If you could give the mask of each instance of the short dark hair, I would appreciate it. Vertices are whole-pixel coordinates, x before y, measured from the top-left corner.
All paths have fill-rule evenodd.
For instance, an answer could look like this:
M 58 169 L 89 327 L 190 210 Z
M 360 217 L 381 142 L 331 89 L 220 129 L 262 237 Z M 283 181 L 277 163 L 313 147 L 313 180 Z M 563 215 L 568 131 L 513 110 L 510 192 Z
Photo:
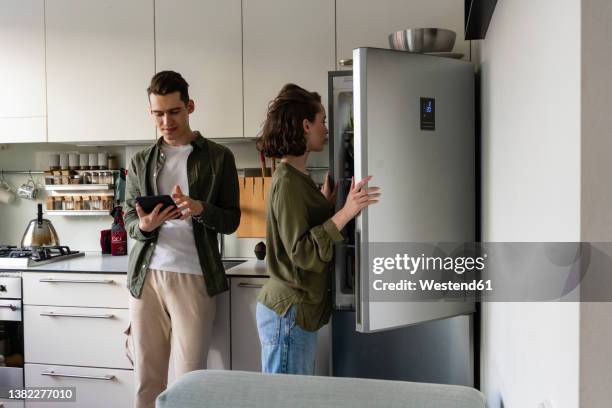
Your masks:
M 304 135 L 303 120 L 314 121 L 317 113 L 322 112 L 321 97 L 318 93 L 308 91 L 294 84 L 285 84 L 276 98 L 269 103 L 266 119 L 261 132 L 257 140 L 257 147 L 265 156 L 277 158 L 287 155 L 300 156 L 306 152 L 306 141 Z
M 190 99 L 189 96 L 188 89 L 189 85 L 179 73 L 172 71 L 161 71 L 154 75 L 151 81 L 150 85 L 147 89 L 147 94 L 148 98 L 151 94 L 160 95 L 167 95 L 176 92 L 180 92 L 180 98 L 186 105 Z

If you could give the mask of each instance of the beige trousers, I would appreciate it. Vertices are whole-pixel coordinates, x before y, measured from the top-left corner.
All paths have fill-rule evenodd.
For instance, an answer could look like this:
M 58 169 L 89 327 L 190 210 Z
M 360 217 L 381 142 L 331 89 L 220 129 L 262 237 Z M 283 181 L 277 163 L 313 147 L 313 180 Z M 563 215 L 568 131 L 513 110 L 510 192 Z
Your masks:
M 216 301 L 207 294 L 203 275 L 197 275 L 148 269 L 140 299 L 130 297 L 131 337 L 135 379 L 135 408 L 155 408 L 155 398 L 167 387 L 168 372 L 171 349 L 174 362 L 174 370 L 176 379 L 187 372 L 206 368 L 206 364 L 216 309 Z

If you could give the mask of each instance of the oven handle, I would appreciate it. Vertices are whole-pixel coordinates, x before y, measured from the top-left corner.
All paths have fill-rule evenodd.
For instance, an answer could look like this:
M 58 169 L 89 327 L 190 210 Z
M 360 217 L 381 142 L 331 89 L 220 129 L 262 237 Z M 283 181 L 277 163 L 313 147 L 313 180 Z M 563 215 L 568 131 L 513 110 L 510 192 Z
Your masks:
M 102 279 L 98 280 L 94 279 L 77 279 L 73 280 L 69 279 L 60 279 L 48 278 L 44 278 L 39 280 L 39 282 L 58 283 L 83 283 L 106 284 L 111 284 L 115 281 L 111 279 Z
M 11 310 L 11 311 L 15 311 L 19 308 L 17 307 L 16 306 L 12 304 L 7 304 L 9 305 L 0 305 L 0 308 L 7 308 Z
M 62 313 L 48 312 L 47 312 L 40 313 L 40 316 L 59 317 L 68 317 L 89 318 L 112 318 L 115 316 L 112 314 L 90 315 L 84 314 L 76 314 Z
M 41 375 L 56 377 L 80 378 L 85 379 L 91 379 L 109 381 L 115 379 L 115 375 L 94 376 L 82 375 L 70 374 L 56 373 L 53 371 L 45 371 L 47 372 L 42 372 Z

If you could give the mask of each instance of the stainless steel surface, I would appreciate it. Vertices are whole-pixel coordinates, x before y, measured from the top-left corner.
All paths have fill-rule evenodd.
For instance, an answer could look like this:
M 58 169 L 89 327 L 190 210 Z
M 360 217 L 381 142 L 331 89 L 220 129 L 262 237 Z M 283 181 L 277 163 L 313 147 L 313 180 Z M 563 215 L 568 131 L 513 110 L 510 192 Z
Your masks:
M 109 381 L 115 379 L 115 375 L 96 376 L 80 375 L 64 373 L 57 373 L 53 371 L 49 371 L 47 372 L 43 372 L 40 374 L 46 376 L 59 377 L 78 378 L 85 379 L 89 379 Z
M 397 31 L 389 35 L 389 44 L 391 49 L 418 53 L 433 52 L 451 52 L 454 46 L 456 38 L 456 33 L 452 30 L 436 28 L 414 28 L 410 29 Z
M 239 284 L 238 282 L 238 287 L 245 288 L 261 289 L 265 285 L 261 284 L 255 284 L 240 282 Z
M 0 305 L 0 308 L 7 308 L 11 310 L 11 311 L 15 311 L 19 308 L 13 304 L 8 304 L 6 305 Z
M 6 367 L 2 366 L 0 369 L 0 398 L 9 398 L 8 391 L 10 389 L 19 389 L 23 388 L 24 383 L 23 376 L 23 367 Z
M 42 204 L 38 204 L 38 216 L 30 221 L 26 229 L 20 242 L 20 246 L 23 248 L 27 247 L 60 246 L 60 241 L 57 232 L 50 221 L 42 218 Z
M 114 283 L 114 280 L 110 279 L 68 279 L 45 278 L 43 278 L 38 280 L 40 282 L 55 283 L 83 283 L 90 284 L 88 283 L 99 284 L 110 284 Z
M 410 293 L 405 293 L 404 301 L 384 302 L 370 302 L 369 243 L 386 242 L 472 242 L 475 236 L 474 73 L 472 64 L 463 61 L 373 48 L 354 49 L 355 179 L 360 180 L 369 174 L 374 176 L 372 184 L 381 187 L 383 195 L 379 203 L 363 211 L 357 219 L 356 231 L 361 234 L 360 251 L 360 309 L 361 324 L 357 326 L 359 331 L 369 332 L 399 327 L 474 312 L 473 303 L 449 302 L 411 302 Z M 434 131 L 420 130 L 420 97 L 436 98 L 436 125 Z
M 102 314 L 98 315 L 80 314 L 61 313 L 49 312 L 40 313 L 40 316 L 55 317 L 67 317 L 88 318 L 103 318 L 105 319 L 112 318 L 115 316 L 112 314 Z
M 236 266 L 240 265 L 246 262 L 246 260 L 237 260 L 227 259 L 223 259 L 222 261 L 225 271 L 227 271 L 232 268 Z

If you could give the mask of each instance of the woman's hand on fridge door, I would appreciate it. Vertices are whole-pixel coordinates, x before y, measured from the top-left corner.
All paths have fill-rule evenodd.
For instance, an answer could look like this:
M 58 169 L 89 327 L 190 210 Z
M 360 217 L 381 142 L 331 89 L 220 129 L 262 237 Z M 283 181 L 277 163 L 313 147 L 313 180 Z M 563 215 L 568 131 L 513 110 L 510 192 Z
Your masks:
M 381 194 L 379 193 L 380 189 L 379 187 L 368 187 L 367 184 L 372 178 L 372 176 L 368 176 L 356 183 L 354 177 L 352 178 L 351 187 L 345 203 L 344 207 L 335 214 L 332 219 L 338 230 L 342 230 L 350 220 L 357 216 L 363 209 L 373 204 L 377 203 Z

